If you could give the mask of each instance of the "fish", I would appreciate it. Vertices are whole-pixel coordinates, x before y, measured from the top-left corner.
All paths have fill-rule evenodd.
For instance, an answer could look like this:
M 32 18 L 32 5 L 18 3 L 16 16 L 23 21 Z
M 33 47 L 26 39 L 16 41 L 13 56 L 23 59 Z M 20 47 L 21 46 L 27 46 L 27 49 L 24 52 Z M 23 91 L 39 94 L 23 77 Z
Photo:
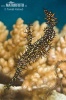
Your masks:
M 51 48 L 53 39 L 55 38 L 56 34 L 53 28 L 56 24 L 57 20 L 57 18 L 55 18 L 55 14 L 54 14 L 51 12 L 47 10 L 44 10 L 44 14 L 45 13 L 48 26 L 44 29 L 44 35 L 38 40 L 34 43 L 32 45 L 31 42 L 32 38 L 31 33 L 32 32 L 30 27 L 32 26 L 30 25 L 28 25 L 27 32 L 28 37 L 27 35 L 28 39 L 28 47 L 24 54 L 20 55 L 22 54 L 18 55 L 20 57 L 17 58 L 16 67 L 16 71 L 14 75 L 14 76 L 9 83 L 10 84 L 5 85 L 5 89 L 9 89 L 10 87 L 11 85 L 12 87 L 14 80 L 15 82 L 18 77 L 20 73 L 24 68 L 25 70 L 25 66 L 26 68 L 29 64 L 30 65 L 35 62 L 40 58 L 43 56 L 47 55 L 47 51 L 48 53 Z

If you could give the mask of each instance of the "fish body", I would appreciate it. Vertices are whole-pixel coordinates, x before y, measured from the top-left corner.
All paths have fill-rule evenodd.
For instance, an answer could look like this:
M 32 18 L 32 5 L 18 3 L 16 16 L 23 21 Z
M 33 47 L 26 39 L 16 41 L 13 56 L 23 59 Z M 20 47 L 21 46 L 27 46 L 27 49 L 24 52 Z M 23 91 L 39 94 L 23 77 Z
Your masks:
M 54 38 L 56 33 L 55 32 L 53 28 L 54 27 L 56 23 L 56 19 L 55 19 L 53 14 L 46 10 L 44 11 L 47 17 L 47 21 L 49 22 L 47 22 L 49 26 L 45 28 L 44 33 L 45 33 L 43 37 L 42 37 L 38 40 L 32 45 L 31 44 L 32 43 L 28 43 L 31 45 L 29 45 L 26 52 L 21 56 L 19 55 L 20 56 L 17 60 L 16 64 L 17 68 L 16 66 L 16 71 L 14 76 L 8 85 L 6 85 L 6 89 L 10 89 L 8 88 L 13 84 L 14 80 L 15 82 L 17 78 L 22 70 L 23 69 L 25 69 L 25 67 L 35 62 L 41 57 L 47 54 L 48 50 L 49 51 L 51 47 L 51 42 L 52 42 Z

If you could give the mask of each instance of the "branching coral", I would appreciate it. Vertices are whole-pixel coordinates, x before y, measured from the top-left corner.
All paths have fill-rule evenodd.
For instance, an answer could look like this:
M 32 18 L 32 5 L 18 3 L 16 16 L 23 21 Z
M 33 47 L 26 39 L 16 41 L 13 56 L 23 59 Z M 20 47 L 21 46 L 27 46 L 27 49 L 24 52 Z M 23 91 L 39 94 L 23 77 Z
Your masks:
M 0 42 L 4 42 L 6 39 L 8 34 L 8 30 L 7 30 L 5 25 L 0 21 Z
M 66 37 L 65 32 L 66 32 L 65 29 L 66 29 L 64 26 L 64 28 L 61 32 L 61 34 L 59 34 L 59 32 L 57 28 L 55 26 L 54 28 L 56 35 L 56 37 L 54 39 L 52 43 L 52 47 L 48 53 L 47 52 L 47 56 L 43 56 L 36 61 L 29 65 L 25 66 L 26 69 L 23 69 L 20 74 L 20 80 L 24 79 L 23 81 L 22 88 L 30 91 L 31 90 L 41 88 L 48 88 L 48 90 L 55 89 L 59 91 L 60 93 L 61 89 L 62 86 L 62 88 L 64 93 L 66 94 L 66 66 L 65 68 L 66 64 L 66 61 L 64 62 L 62 62 L 62 60 L 66 60 Z M 21 56 L 26 52 L 26 48 L 28 48 L 28 42 L 27 38 L 28 36 L 26 29 L 27 25 L 22 22 L 24 21 L 20 18 L 19 18 L 16 23 L 17 24 L 13 25 L 13 30 L 9 33 L 11 34 L 11 38 L 7 40 L 8 31 L 6 29 L 4 25 L 5 24 L 2 24 L 1 33 L 4 38 L 5 39 L 1 38 L 0 45 L 0 71 L 11 78 L 13 78 L 14 75 L 16 71 L 17 66 L 16 64 L 18 57 L 20 60 L 20 54 Z M 35 30 L 31 33 L 32 37 L 32 41 L 31 44 L 33 45 L 35 42 L 45 35 L 46 32 L 42 31 L 48 26 L 46 25 L 48 24 L 44 23 L 40 25 L 38 21 L 36 21 L 35 23 L 34 21 L 32 28 L 31 26 L 30 30 Z M 58 65 L 58 60 L 61 63 L 59 64 Z M 4 35 L 3 33 L 4 31 Z M 62 69 L 62 73 L 61 71 Z

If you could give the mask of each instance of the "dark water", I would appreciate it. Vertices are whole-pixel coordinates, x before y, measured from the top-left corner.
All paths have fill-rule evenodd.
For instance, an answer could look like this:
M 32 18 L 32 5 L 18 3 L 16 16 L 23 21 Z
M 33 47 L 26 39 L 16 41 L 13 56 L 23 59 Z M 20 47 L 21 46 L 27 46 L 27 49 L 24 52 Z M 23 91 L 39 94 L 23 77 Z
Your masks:
M 3 5 L 4 5 L 10 1 L 11 0 L 0 0 L 0 20 L 1 22 L 2 20 L 10 31 L 12 29 L 12 25 L 16 22 L 17 18 L 21 17 L 22 18 L 24 19 L 25 23 L 31 23 L 35 21 L 35 20 L 39 20 L 40 24 L 41 23 L 45 21 L 44 18 L 45 17 L 44 14 L 43 9 L 47 9 L 55 13 L 57 18 L 58 18 L 58 22 L 57 27 L 61 29 L 63 29 L 61 28 L 65 25 L 63 24 L 66 24 L 66 0 L 12 0 L 12 2 L 18 3 L 22 3 L 26 6 L 28 7 L 23 7 L 23 10 L 20 11 L 19 9 L 18 11 L 16 10 L 11 11 L 13 10 L 5 10 L 4 11 L 5 7 L 1 7 Z

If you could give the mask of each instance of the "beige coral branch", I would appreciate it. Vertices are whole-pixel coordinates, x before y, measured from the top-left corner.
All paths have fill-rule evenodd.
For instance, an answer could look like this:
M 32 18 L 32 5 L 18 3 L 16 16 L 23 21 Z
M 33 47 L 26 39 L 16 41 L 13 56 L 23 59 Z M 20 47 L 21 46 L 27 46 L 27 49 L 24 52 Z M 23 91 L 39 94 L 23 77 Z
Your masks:
M 34 88 L 44 87 L 45 89 L 45 87 L 52 88 L 56 86 L 57 77 L 56 72 L 57 69 L 58 73 L 58 75 L 60 79 L 62 78 L 62 82 L 61 80 L 63 86 L 63 92 L 66 93 L 66 77 L 65 79 L 66 75 L 66 62 L 59 65 L 58 64 L 58 68 L 55 70 L 56 64 L 57 62 L 62 60 L 66 60 L 66 33 L 65 35 L 66 31 L 66 26 L 64 26 L 64 27 L 60 34 L 59 35 L 59 31 L 55 26 L 54 29 L 56 33 L 56 36 L 52 44 L 52 46 L 53 46 L 49 52 L 45 57 L 39 58 L 36 62 L 31 65 L 27 66 L 27 68 L 21 72 L 20 76 L 21 78 L 24 77 L 24 81 L 22 85 L 22 88 L 25 89 L 29 90 L 29 91 L 33 89 Z M 16 70 L 16 63 L 15 58 L 19 57 L 19 53 L 24 53 L 27 47 L 28 41 L 27 42 L 27 37 L 26 28 L 27 26 L 21 18 L 20 18 L 15 22 L 17 23 L 13 25 L 13 30 L 9 33 L 11 34 L 11 38 L 7 40 L 8 30 L 7 30 L 5 25 L 1 22 L 0 23 L 0 71 L 7 76 L 9 76 L 11 78 L 13 77 Z M 33 24 L 32 30 L 33 29 L 34 31 L 32 33 L 33 38 L 32 39 L 32 44 L 39 39 L 44 35 L 44 31 L 43 31 L 47 26 L 47 24 L 46 23 L 42 23 L 41 26 L 38 21 L 35 21 Z M 60 71 L 62 69 L 65 76 L 64 78 L 63 74 Z M 57 88 L 58 91 L 60 87 L 61 89 L 60 84 Z

